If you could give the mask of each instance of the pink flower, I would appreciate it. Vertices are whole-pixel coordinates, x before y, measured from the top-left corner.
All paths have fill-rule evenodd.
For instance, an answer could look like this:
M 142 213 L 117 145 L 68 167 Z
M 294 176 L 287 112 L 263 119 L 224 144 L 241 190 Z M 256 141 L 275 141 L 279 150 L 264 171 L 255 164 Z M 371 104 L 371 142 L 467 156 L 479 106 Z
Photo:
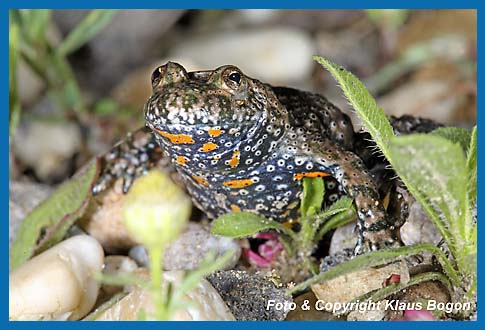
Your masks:
M 426 310 L 419 310 L 409 309 L 404 312 L 404 315 L 403 320 L 408 321 L 434 321 L 438 320 L 436 318 L 430 311 Z
M 279 241 L 278 236 L 274 233 L 266 232 L 268 233 L 259 233 L 254 236 L 258 239 L 267 240 L 259 245 L 256 252 L 248 248 L 244 248 L 243 252 L 246 256 L 250 264 L 251 264 L 260 268 L 268 268 L 272 266 L 276 259 L 283 249 L 283 247 Z

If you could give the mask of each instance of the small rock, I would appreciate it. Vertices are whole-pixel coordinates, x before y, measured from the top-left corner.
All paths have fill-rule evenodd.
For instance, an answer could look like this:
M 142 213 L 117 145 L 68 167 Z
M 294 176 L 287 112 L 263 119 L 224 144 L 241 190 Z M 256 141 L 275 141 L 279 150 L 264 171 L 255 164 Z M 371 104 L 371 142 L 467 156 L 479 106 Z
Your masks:
M 134 272 L 138 267 L 138 266 L 134 260 L 128 257 L 120 255 L 112 255 L 106 257 L 104 261 L 103 274 L 113 276 L 121 275 Z M 106 284 L 103 284 L 101 288 L 102 291 L 105 295 L 110 296 L 115 294 L 123 290 L 123 286 L 118 286 Z
M 181 308 L 176 311 L 170 318 L 170 320 L 187 321 L 234 320 L 234 318 L 217 292 L 207 280 L 202 279 L 195 289 L 191 290 L 182 296 L 184 302 Z M 142 310 L 146 313 L 148 320 L 154 320 L 150 315 L 153 315 L 154 309 L 151 296 L 149 292 L 137 286 L 132 286 L 131 292 L 119 301 L 99 315 L 95 320 L 103 321 L 137 320 Z M 175 292 L 180 286 L 185 273 L 181 271 L 169 271 L 163 273 L 163 278 L 164 282 L 169 281 L 172 285 L 172 292 Z M 137 273 L 149 281 L 148 271 L 145 269 Z
M 427 281 L 411 286 L 395 295 L 393 298 L 401 304 L 407 304 L 412 307 L 416 302 L 420 302 L 423 306 L 424 310 L 426 309 L 426 300 L 433 300 L 439 303 L 446 303 L 450 301 L 450 296 L 448 291 L 444 285 L 439 282 L 435 281 Z M 389 313 L 389 319 L 394 320 L 399 320 L 403 318 L 403 312 L 405 311 L 399 310 L 394 311 L 390 310 Z
M 312 56 L 315 52 L 315 48 L 310 37 L 302 30 L 290 28 L 269 28 L 265 29 L 256 29 L 244 31 L 232 31 L 191 39 L 177 45 L 170 55 L 181 56 L 191 53 L 201 65 L 208 69 L 212 69 L 222 65 L 231 64 L 238 66 L 245 74 L 276 85 L 280 84 L 284 85 L 309 79 L 313 66 Z
M 9 248 L 15 239 L 18 228 L 24 219 L 32 210 L 52 193 L 52 188 L 46 185 L 35 183 L 30 183 L 14 181 L 10 181 L 9 184 Z
M 377 305 L 368 308 L 364 308 L 361 310 L 358 309 L 350 311 L 347 316 L 347 321 L 378 321 L 383 320 L 387 313 L 386 309 L 384 308 L 385 304 L 385 301 L 380 301 L 375 304 Z
M 326 311 L 321 311 L 316 309 L 317 298 L 315 296 L 313 292 L 309 291 L 294 298 L 297 308 L 295 310 L 291 310 L 287 315 L 286 320 L 290 321 L 309 320 L 326 320 L 324 321 L 333 320 L 338 320 L 339 318 L 333 314 Z M 309 306 L 308 310 L 301 309 L 306 300 L 308 302 L 307 306 Z
M 348 249 L 353 249 L 356 244 L 358 236 L 358 230 L 357 232 L 355 221 L 346 225 L 337 228 L 332 236 L 330 245 L 329 250 L 329 255 L 333 255 L 343 250 Z
M 112 189 L 109 189 L 97 196 L 90 202 L 84 215 L 78 222 L 82 229 L 98 240 L 105 250 L 114 253 L 129 249 L 137 244 L 133 237 L 129 234 L 124 224 L 123 211 L 123 206 L 126 195 L 122 193 L 122 180 L 117 180 Z
M 312 285 L 311 289 L 315 294 L 317 298 L 326 302 L 330 303 L 335 310 L 328 310 L 334 313 L 340 314 L 343 310 L 338 308 L 338 304 L 343 304 L 351 301 L 373 290 L 382 288 L 386 285 L 386 281 L 390 276 L 395 274 L 400 275 L 401 283 L 407 283 L 410 277 L 408 269 L 405 262 L 402 261 L 390 264 L 377 268 L 371 268 L 359 270 L 333 279 L 319 284 Z
M 253 275 L 243 271 L 228 270 L 230 271 L 219 271 L 210 275 L 207 279 L 214 286 L 228 306 L 237 320 L 284 320 L 290 309 L 285 309 L 267 308 L 268 300 L 274 300 L 276 305 L 280 303 L 287 307 L 292 301 L 291 296 L 286 293 L 286 288 L 280 286 L 276 286 L 272 280 L 257 273 Z
M 87 314 L 94 305 L 98 296 L 99 284 L 91 275 L 102 270 L 104 255 L 102 248 L 94 238 L 86 235 L 80 235 L 64 241 L 28 261 L 24 264 L 10 273 L 9 280 L 9 320 L 77 320 Z
M 11 145 L 14 154 L 25 166 L 32 168 L 38 178 L 42 181 L 55 181 L 63 178 L 71 172 L 72 162 L 72 158 L 74 154 L 80 151 L 82 138 L 80 130 L 78 126 L 72 123 L 65 122 L 61 123 L 45 122 L 38 121 L 21 124 L 17 129 Z
M 411 245 L 421 243 L 430 243 L 435 244 L 439 243 L 442 237 L 438 230 L 432 221 L 431 221 L 422 208 L 422 206 L 416 201 L 410 205 L 410 213 L 408 218 L 405 223 L 400 230 L 402 242 L 406 245 Z
M 185 270 L 196 269 L 202 263 L 209 252 L 216 251 L 216 258 L 220 257 L 230 250 L 234 251 L 233 257 L 228 262 L 223 269 L 230 269 L 234 267 L 238 261 L 241 254 L 241 247 L 232 239 L 213 235 L 203 226 L 198 223 L 189 222 L 187 227 L 177 240 L 173 242 L 167 247 L 163 260 L 163 268 L 166 270 Z M 148 267 L 149 258 L 146 249 L 142 246 L 136 246 L 130 250 L 129 255 L 136 260 L 139 265 L 144 267 Z

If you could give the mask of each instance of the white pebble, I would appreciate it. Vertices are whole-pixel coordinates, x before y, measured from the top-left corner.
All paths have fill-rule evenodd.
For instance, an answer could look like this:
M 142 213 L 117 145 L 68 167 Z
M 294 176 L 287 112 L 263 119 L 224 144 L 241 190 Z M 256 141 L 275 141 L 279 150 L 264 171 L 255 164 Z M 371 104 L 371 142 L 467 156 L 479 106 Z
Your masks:
M 99 289 L 99 283 L 91 276 L 97 272 L 101 272 L 104 259 L 104 253 L 100 244 L 92 237 L 85 235 L 79 235 L 66 240 L 60 243 L 30 260 L 10 273 L 9 284 L 9 320 L 78 320 L 89 312 L 95 304 Z

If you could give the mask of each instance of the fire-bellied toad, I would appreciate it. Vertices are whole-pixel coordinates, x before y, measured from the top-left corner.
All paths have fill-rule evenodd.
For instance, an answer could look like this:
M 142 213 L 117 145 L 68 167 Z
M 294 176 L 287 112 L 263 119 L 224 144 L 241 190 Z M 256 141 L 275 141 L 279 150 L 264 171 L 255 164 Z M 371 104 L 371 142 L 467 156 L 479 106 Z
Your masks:
M 154 132 L 153 136 L 178 173 L 195 204 L 211 218 L 233 211 L 251 211 L 281 222 L 298 220 L 300 197 L 302 190 L 302 179 L 306 177 L 326 177 L 328 187 L 336 193 L 326 194 L 335 201 L 339 193 L 346 193 L 354 199 L 358 215 L 359 240 L 357 246 L 357 251 L 371 250 L 399 244 L 398 227 L 394 218 L 388 215 L 380 199 L 376 183 L 363 161 L 356 153 L 362 141 L 354 131 L 350 119 L 322 96 L 289 88 L 273 87 L 245 75 L 236 66 L 223 66 L 211 71 L 188 72 L 179 64 L 170 62 L 154 70 L 152 77 L 153 94 L 145 105 L 146 125 Z M 143 150 L 135 155 L 117 149 L 117 154 L 129 154 L 137 169 L 146 169 L 145 164 L 154 159 L 158 146 L 148 139 L 134 149 Z M 108 166 L 105 174 L 95 191 L 102 190 L 111 177 L 121 175 Z M 410 118 L 395 120 L 398 126 L 408 123 L 419 126 L 420 122 Z

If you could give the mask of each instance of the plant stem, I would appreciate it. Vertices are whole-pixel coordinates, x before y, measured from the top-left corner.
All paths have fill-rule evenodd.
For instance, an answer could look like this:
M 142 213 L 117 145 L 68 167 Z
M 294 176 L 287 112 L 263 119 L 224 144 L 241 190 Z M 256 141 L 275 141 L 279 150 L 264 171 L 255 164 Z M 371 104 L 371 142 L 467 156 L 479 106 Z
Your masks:
M 151 289 L 151 293 L 155 308 L 155 317 L 159 320 L 166 320 L 167 316 L 166 309 L 166 292 L 167 286 L 162 285 L 162 269 L 163 255 L 164 249 L 159 246 L 153 246 L 149 248 L 150 264 L 150 271 L 152 284 Z

